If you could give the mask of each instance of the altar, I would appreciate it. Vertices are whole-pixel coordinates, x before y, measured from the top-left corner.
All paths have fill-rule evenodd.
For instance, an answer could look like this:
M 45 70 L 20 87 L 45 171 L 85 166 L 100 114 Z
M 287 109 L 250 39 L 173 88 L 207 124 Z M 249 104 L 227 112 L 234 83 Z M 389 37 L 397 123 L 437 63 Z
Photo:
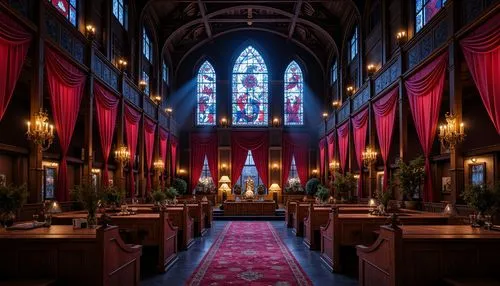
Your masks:
M 232 201 L 228 200 L 223 203 L 224 207 L 224 215 L 227 216 L 275 216 L 275 211 L 276 205 L 274 201 L 268 201 L 270 200 L 262 201 Z

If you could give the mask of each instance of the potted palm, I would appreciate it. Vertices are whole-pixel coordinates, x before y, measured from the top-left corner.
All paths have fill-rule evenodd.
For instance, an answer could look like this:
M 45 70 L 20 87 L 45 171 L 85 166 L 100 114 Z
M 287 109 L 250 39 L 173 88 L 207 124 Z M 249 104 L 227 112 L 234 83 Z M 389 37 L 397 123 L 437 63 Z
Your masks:
M 408 164 L 399 159 L 398 163 L 398 169 L 396 173 L 396 177 L 398 181 L 399 188 L 402 194 L 404 202 L 405 207 L 409 209 L 417 209 L 419 201 L 421 200 L 421 191 L 425 176 L 425 172 L 424 167 L 425 162 L 422 156 L 420 156 L 410 161 Z
M 15 213 L 23 206 L 26 201 L 28 195 L 27 188 L 25 184 L 19 186 L 10 185 L 6 186 L 0 186 L 0 224 L 7 227 L 12 226 L 15 218 Z
M 87 218 L 87 222 L 89 226 L 95 228 L 97 225 L 97 220 L 96 216 L 99 203 L 102 197 L 101 193 L 97 191 L 93 185 L 84 183 L 85 184 L 77 185 L 72 190 L 72 196 L 83 205 L 84 209 L 88 212 Z
M 333 186 L 335 191 L 335 195 L 336 199 L 340 199 L 342 202 L 349 201 L 352 195 L 355 191 L 357 187 L 356 179 L 355 179 L 353 174 L 347 172 L 345 175 L 340 173 L 336 173 L 335 175 L 335 179 L 333 182 Z

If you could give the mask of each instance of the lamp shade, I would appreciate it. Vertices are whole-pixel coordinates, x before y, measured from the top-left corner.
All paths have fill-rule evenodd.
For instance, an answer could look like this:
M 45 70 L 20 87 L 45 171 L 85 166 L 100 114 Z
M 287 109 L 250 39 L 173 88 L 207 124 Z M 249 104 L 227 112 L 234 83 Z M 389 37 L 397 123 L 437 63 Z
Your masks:
M 231 191 L 231 189 L 228 185 L 227 183 L 223 183 L 220 187 L 219 190 L 222 191 Z
M 269 187 L 270 192 L 271 191 L 280 191 L 281 189 L 278 184 L 274 183 Z
M 225 175 L 221 177 L 219 181 L 219 183 L 231 183 L 231 181 L 228 176 Z

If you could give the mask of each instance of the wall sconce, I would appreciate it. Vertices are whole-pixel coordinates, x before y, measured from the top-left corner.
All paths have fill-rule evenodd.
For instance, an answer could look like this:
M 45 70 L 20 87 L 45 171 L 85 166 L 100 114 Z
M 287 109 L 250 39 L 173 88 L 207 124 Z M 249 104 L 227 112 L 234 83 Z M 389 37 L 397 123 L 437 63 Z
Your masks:
M 92 174 L 100 174 L 101 172 L 101 170 L 97 168 L 92 168 L 91 171 Z
M 400 44 L 400 46 L 406 42 L 406 36 L 407 36 L 405 31 L 399 31 L 396 35 L 396 39 L 399 46 Z
M 141 91 L 144 92 L 147 86 L 147 82 L 144 80 L 140 80 L 138 85 Z
M 367 70 L 368 76 L 372 76 L 376 71 L 376 66 L 372 64 L 370 64 L 367 66 Z
M 127 64 L 128 64 L 126 60 L 122 58 L 118 59 L 117 65 L 118 67 L 122 72 L 126 70 Z
M 340 101 L 336 100 L 332 102 L 332 104 L 333 108 L 337 108 L 340 107 L 341 103 L 340 105 Z
M 323 120 L 326 121 L 327 120 L 329 115 L 327 114 L 329 113 L 324 112 L 322 115 Z
M 58 168 L 59 164 L 56 162 L 42 161 L 42 167 L 57 168 Z
M 477 162 L 477 158 L 474 157 L 470 159 L 473 164 L 475 164 Z
M 41 147 L 42 150 L 45 151 L 49 149 L 53 141 L 54 137 L 54 126 L 48 122 L 48 113 L 40 109 L 40 111 L 34 115 L 34 123 L 32 127 L 31 121 L 27 121 L 27 130 L 26 135 L 29 140 L 33 141 L 33 143 Z
M 154 170 L 159 171 L 157 172 L 162 173 L 164 169 L 165 165 L 162 159 L 160 159 L 156 160 L 153 164 L 153 166 Z
M 166 109 L 165 107 L 165 112 L 168 113 L 166 114 L 170 116 L 172 114 L 173 110 L 171 107 L 167 107 Z
M 273 127 L 279 127 L 280 123 L 280 122 L 279 118 L 275 117 L 274 116 L 272 123 Z
M 278 163 L 273 163 L 272 165 L 272 169 L 275 171 L 279 169 L 279 167 Z
M 115 159 L 118 162 L 122 164 L 126 164 L 128 162 L 130 158 L 130 154 L 127 147 L 125 146 L 120 146 L 114 151 Z
M 340 168 L 340 166 L 339 162 L 334 160 L 335 161 L 330 162 L 329 164 L 329 168 L 332 173 L 336 171 Z
M 226 163 L 222 163 L 221 166 L 221 170 L 224 170 L 222 171 L 227 170 L 227 164 Z
M 220 123 L 221 127 L 225 128 L 228 127 L 228 121 L 226 117 L 222 117 L 220 121 Z
M 89 39 L 92 40 L 95 38 L 95 34 L 96 30 L 94 26 L 90 24 L 86 26 L 86 34 Z
M 347 86 L 346 91 L 347 91 L 347 95 L 350 96 L 354 94 L 354 87 L 352 85 L 348 85 L 350 86 Z
M 159 105 L 160 104 L 162 100 L 161 96 L 157 95 L 156 96 L 152 96 L 151 98 L 156 105 Z
M 186 170 L 184 169 L 179 169 L 178 172 L 178 174 L 182 175 L 186 174 Z
M 313 176 L 316 176 L 318 174 L 318 170 L 317 169 L 313 169 L 312 172 Z
M 353 174 L 354 179 L 358 179 L 356 180 L 360 179 L 360 175 L 359 174 L 355 174 L 354 176 Z
M 369 147 L 366 147 L 365 151 L 362 152 L 362 160 L 365 166 L 365 167 L 369 168 L 372 164 L 376 162 L 377 158 L 377 152 L 372 148 L 368 146 Z

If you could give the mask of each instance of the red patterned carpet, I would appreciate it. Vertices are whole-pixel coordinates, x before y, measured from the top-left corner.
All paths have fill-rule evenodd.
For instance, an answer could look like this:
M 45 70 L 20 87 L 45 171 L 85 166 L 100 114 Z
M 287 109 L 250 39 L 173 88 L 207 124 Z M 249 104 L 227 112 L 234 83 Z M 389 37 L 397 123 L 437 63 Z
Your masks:
M 281 240 L 270 223 L 266 222 L 230 222 L 221 233 L 190 278 L 186 285 L 274 285 L 278 286 L 293 285 L 312 285 L 311 281 L 304 272 L 288 249 Z

